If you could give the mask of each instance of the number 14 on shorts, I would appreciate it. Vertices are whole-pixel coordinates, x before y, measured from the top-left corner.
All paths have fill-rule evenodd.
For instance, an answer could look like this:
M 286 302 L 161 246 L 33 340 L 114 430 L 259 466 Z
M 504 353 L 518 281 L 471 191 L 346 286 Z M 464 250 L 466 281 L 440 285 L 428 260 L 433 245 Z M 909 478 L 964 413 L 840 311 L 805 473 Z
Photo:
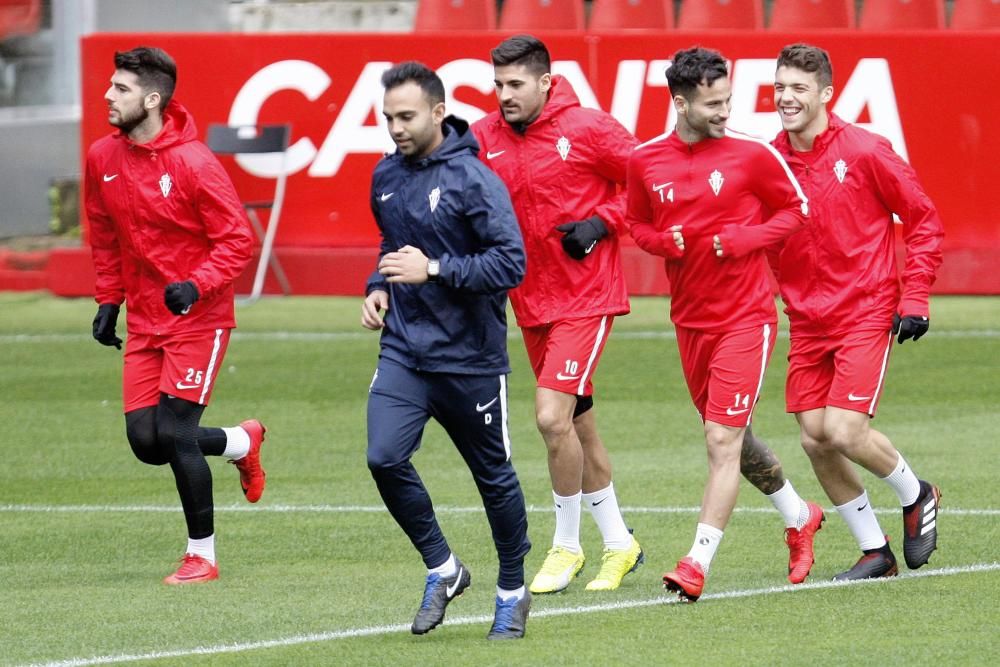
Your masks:
M 744 394 L 737 392 L 734 397 L 734 402 L 732 407 L 727 408 L 727 415 L 734 416 L 748 412 L 750 408 L 750 394 Z

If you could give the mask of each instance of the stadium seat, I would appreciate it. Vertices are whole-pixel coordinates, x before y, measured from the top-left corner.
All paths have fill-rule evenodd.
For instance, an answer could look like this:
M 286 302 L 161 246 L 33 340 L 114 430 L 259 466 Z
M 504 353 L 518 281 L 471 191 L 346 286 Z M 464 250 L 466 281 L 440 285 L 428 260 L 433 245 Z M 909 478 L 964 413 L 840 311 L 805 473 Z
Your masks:
M 683 0 L 677 22 L 677 28 L 684 30 L 734 29 L 759 30 L 764 28 L 763 0 Z
M 585 27 L 583 0 L 504 0 L 499 23 L 501 31 L 573 30 L 582 31 Z
M 773 0 L 768 29 L 774 31 L 792 31 L 816 29 L 853 29 L 855 25 L 855 0 Z
M 645 30 L 659 30 L 672 29 L 674 25 L 673 0 L 593 0 L 588 26 L 588 31 Z
M 0 41 L 9 37 L 34 34 L 39 30 L 41 22 L 41 13 L 42 5 L 41 0 L 0 0 Z
M 244 201 L 243 205 L 252 226 L 262 246 L 251 293 L 242 303 L 252 304 L 262 295 L 268 264 L 272 268 L 282 290 L 287 295 L 291 293 L 289 282 L 277 257 L 272 252 L 285 193 L 287 174 L 285 163 L 291 132 L 291 125 L 231 126 L 220 124 L 209 124 L 205 144 L 217 155 L 262 154 L 281 154 L 280 172 L 276 180 L 274 197 L 269 201 Z M 266 231 L 256 211 L 269 210 Z
M 875 31 L 935 29 L 945 28 L 944 11 L 944 0 L 865 0 L 859 20 L 860 30 Z
M 969 30 L 1000 29 L 1000 0 L 954 0 L 950 24 L 950 28 L 958 30 Z
M 495 30 L 497 23 L 495 0 L 418 0 L 414 27 L 414 31 L 485 30 Z

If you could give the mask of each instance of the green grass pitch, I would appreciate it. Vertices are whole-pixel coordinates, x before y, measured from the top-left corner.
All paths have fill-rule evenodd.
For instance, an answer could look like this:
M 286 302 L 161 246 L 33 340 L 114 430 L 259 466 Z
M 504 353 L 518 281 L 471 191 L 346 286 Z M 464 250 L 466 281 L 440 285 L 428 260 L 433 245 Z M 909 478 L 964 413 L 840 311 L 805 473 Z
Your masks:
M 45 664 L 254 665 L 597 665 L 994 664 L 1000 652 L 1000 494 L 997 483 L 1000 422 L 1000 298 L 935 298 L 929 335 L 895 348 L 876 426 L 892 439 L 920 475 L 939 483 L 943 492 L 939 548 L 925 568 L 893 580 L 834 587 L 827 581 L 858 558 L 853 540 L 817 484 L 797 441 L 797 426 L 782 409 L 787 335 L 778 339 L 754 428 L 775 449 L 799 492 L 827 507 L 828 522 L 816 538 L 817 561 L 805 586 L 788 586 L 782 521 L 764 497 L 746 483 L 700 602 L 676 605 L 660 586 L 660 577 L 690 546 L 707 467 L 700 425 L 684 386 L 664 299 L 633 299 L 633 314 L 618 319 L 595 379 L 597 420 L 612 457 L 619 500 L 646 553 L 646 564 L 614 593 L 596 594 L 582 590 L 599 566 L 601 542 L 586 512 L 580 530 L 588 565 L 566 593 L 536 598 L 523 642 L 486 642 L 492 612 L 497 561 L 470 475 L 440 427 L 430 424 L 415 462 L 431 493 L 450 544 L 472 571 L 473 586 L 450 606 L 445 624 L 423 638 L 408 633 L 426 574 L 418 556 L 383 508 L 365 465 L 365 400 L 377 354 L 377 336 L 360 329 L 360 298 L 271 298 L 238 312 L 240 327 L 230 346 L 205 425 L 230 425 L 255 416 L 269 427 L 263 458 L 269 476 L 266 494 L 256 506 L 245 504 L 233 468 L 213 459 L 220 581 L 177 589 L 160 583 L 185 548 L 183 519 L 169 469 L 144 466 L 130 455 L 120 411 L 121 354 L 90 339 L 94 303 L 29 294 L 0 295 L 0 665 Z M 545 452 L 533 423 L 533 382 L 516 328 L 512 326 L 510 402 L 513 456 L 529 506 L 529 579 L 544 558 L 553 527 Z M 895 495 L 886 485 L 862 473 L 880 519 L 901 558 L 902 524 Z

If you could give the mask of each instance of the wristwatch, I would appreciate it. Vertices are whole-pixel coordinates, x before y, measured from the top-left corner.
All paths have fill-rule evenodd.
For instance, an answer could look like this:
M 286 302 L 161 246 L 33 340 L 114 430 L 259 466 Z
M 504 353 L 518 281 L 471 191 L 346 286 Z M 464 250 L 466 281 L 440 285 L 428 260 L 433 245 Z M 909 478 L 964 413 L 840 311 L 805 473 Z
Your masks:
M 428 259 L 427 268 L 428 281 L 435 282 L 439 278 L 440 272 L 440 260 L 436 259 Z

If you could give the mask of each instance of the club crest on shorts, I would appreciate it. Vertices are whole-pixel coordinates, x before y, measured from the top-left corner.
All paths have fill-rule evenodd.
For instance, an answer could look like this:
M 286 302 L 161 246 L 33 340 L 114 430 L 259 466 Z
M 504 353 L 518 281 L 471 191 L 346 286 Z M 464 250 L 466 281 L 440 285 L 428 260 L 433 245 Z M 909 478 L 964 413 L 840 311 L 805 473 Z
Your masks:
M 434 212 L 440 200 L 440 187 L 435 187 L 429 194 L 429 203 L 431 212 Z
M 718 196 L 725 179 L 719 170 L 715 169 L 711 174 L 708 181 L 715 195 Z
M 168 174 L 164 173 L 161 177 L 159 181 L 159 186 L 161 190 L 163 197 L 166 198 L 171 190 L 172 186 L 172 182 Z
M 564 161 L 567 159 L 571 146 L 570 142 L 565 136 L 561 136 L 556 143 L 556 147 L 562 160 Z
M 848 169 L 846 163 L 843 159 L 839 159 L 835 164 L 833 169 L 836 177 L 841 184 L 843 183 Z

